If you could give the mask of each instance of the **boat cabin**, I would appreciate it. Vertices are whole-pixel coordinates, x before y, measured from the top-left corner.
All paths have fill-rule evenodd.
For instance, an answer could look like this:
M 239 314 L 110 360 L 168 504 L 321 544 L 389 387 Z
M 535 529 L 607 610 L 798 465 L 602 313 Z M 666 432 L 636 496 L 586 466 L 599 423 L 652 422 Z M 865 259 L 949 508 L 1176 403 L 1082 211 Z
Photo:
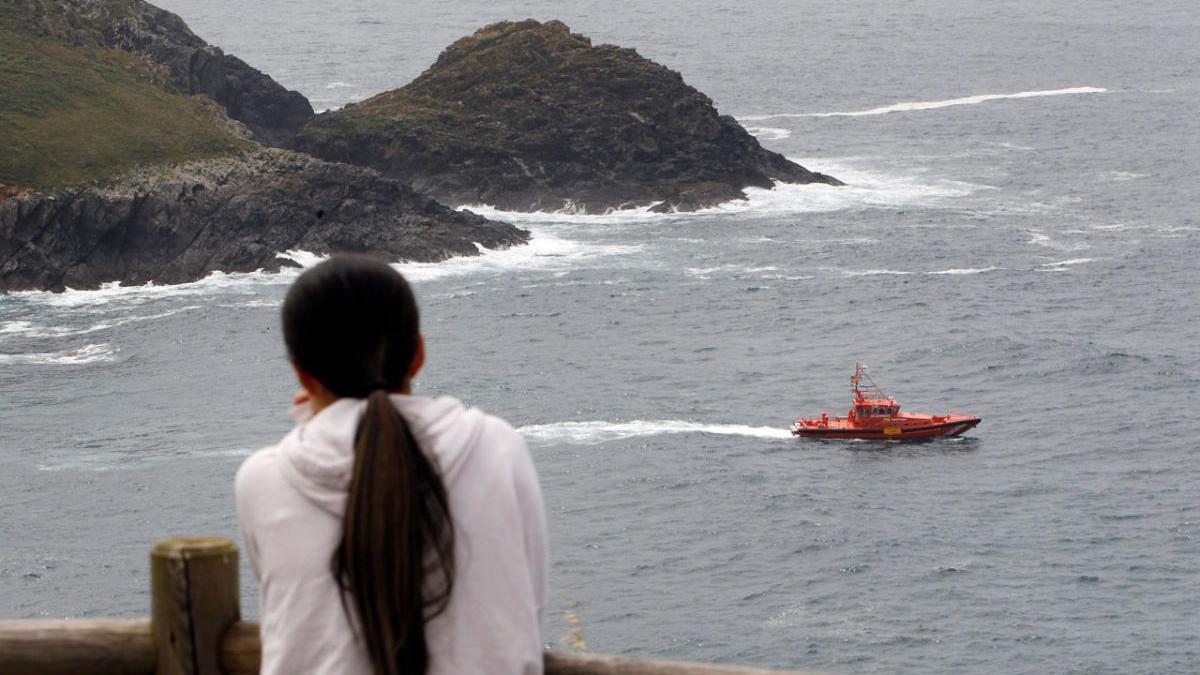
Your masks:
M 848 417 L 853 420 L 885 420 L 893 418 L 898 415 L 900 406 L 896 400 L 887 395 L 867 376 L 865 367 L 860 364 L 856 364 L 855 373 L 851 378 L 853 401 L 853 408 L 848 412 Z
M 899 404 L 893 399 L 862 399 L 854 401 L 854 406 L 849 412 L 849 416 L 855 419 L 868 419 L 875 418 L 886 419 L 894 417 L 899 413 Z

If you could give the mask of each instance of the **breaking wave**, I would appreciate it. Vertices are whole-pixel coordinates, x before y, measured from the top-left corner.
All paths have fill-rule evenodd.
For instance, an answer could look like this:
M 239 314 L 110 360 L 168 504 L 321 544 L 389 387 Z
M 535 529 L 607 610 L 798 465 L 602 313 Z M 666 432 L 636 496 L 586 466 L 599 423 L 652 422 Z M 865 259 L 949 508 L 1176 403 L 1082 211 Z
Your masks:
M 752 135 L 761 140 L 782 140 L 790 137 L 792 133 L 790 130 L 784 128 L 753 126 L 746 126 L 745 130 Z
M 458 257 L 435 263 L 401 263 L 394 266 L 410 280 L 417 283 L 445 278 L 472 275 L 481 273 L 506 274 L 514 270 L 529 271 L 560 271 L 574 268 L 578 262 L 627 255 L 639 252 L 643 247 L 639 244 L 592 243 L 560 237 L 556 233 L 540 228 L 529 228 L 532 234 L 529 244 L 503 249 L 486 249 L 480 246 L 480 256 Z
M 916 173 L 888 173 L 858 168 L 845 159 L 821 158 L 788 158 L 808 168 L 832 175 L 845 182 L 845 186 L 777 183 L 772 189 L 746 188 L 746 199 L 729 201 L 713 207 L 692 212 L 657 213 L 649 206 L 607 211 L 603 213 L 588 213 L 571 206 L 556 211 L 522 212 L 503 211 L 487 205 L 461 207 L 490 218 L 528 226 L 540 224 L 633 224 L 651 221 L 679 221 L 741 214 L 766 216 L 805 213 L 821 213 L 863 208 L 935 207 L 992 187 L 962 181 L 934 178 Z
M 52 352 L 9 354 L 0 354 L 0 364 L 11 365 L 80 365 L 99 362 L 111 362 L 116 360 L 116 354 L 119 349 L 109 344 L 89 344 L 81 348 Z
M 300 250 L 289 250 L 276 254 L 278 258 L 294 262 L 301 267 L 285 267 L 277 272 L 258 271 L 245 273 L 213 272 L 198 281 L 171 285 L 149 284 L 128 287 L 118 282 L 107 283 L 94 290 L 69 289 L 61 293 L 42 291 L 23 291 L 11 293 L 11 297 L 33 304 L 54 308 L 109 312 L 116 307 L 138 305 L 168 297 L 233 295 L 245 297 L 245 301 L 232 304 L 248 307 L 275 306 L 279 301 L 260 297 L 263 287 L 288 285 L 306 268 L 325 260 L 328 256 Z M 533 227 L 530 243 L 505 249 L 489 249 L 477 244 L 480 254 L 476 256 L 462 256 L 435 263 L 398 262 L 393 265 L 414 283 L 480 273 L 507 273 L 513 270 L 566 270 L 579 261 L 636 253 L 642 249 L 641 244 L 597 244 L 560 237 L 553 232 Z M 26 321 L 11 321 L 0 325 L 0 335 L 10 333 L 49 337 L 98 330 L 133 321 L 157 318 L 200 307 L 192 305 L 158 315 L 112 320 L 82 329 L 39 328 Z
M 7 336 L 16 336 L 30 338 L 43 338 L 62 337 L 87 334 L 109 329 L 132 323 L 165 318 L 184 312 L 200 309 L 202 305 L 189 305 L 156 314 L 140 316 L 133 316 L 99 322 L 83 327 L 77 328 L 66 326 L 51 326 L 39 325 L 27 320 L 16 320 L 0 322 L 0 338 Z

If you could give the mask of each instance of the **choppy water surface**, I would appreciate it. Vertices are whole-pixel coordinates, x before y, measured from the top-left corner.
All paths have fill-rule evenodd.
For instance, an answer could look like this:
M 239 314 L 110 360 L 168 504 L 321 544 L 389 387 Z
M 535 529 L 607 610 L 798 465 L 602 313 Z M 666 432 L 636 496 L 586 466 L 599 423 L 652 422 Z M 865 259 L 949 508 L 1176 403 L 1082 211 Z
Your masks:
M 301 3 L 169 0 L 198 32 L 330 108 L 404 82 L 426 67 L 447 42 L 497 18 L 558 17 L 598 39 L 632 47 L 679 70 L 775 149 L 850 183 L 846 188 L 787 186 L 700 214 L 516 215 L 482 211 L 532 229 L 533 245 L 442 265 L 404 265 L 422 300 L 430 360 L 417 385 L 423 393 L 452 393 L 522 426 L 541 471 L 554 543 L 547 642 L 566 632 L 561 608 L 573 603 L 590 647 L 600 652 L 853 672 L 1191 672 L 1199 661 L 1200 509 L 1193 398 L 1200 386 L 1197 171 L 1200 167 L 1197 14 L 1189 3 L 1062 3 L 1052 12 L 1025 1 L 976 8 L 929 0 L 891 5 L 784 3 L 727 8 L 710 3 L 526 4 Z M 8 617 L 138 615 L 147 612 L 147 553 L 154 540 L 175 534 L 236 534 L 231 476 L 246 453 L 284 434 L 291 383 L 277 328 L 277 308 L 290 276 L 221 275 L 185 286 L 0 296 L 0 614 Z M 793 416 L 847 407 L 847 376 L 858 359 L 911 411 L 977 413 L 985 422 L 966 438 L 910 445 L 797 441 L 783 431 Z M 244 582 L 248 608 L 258 590 Z

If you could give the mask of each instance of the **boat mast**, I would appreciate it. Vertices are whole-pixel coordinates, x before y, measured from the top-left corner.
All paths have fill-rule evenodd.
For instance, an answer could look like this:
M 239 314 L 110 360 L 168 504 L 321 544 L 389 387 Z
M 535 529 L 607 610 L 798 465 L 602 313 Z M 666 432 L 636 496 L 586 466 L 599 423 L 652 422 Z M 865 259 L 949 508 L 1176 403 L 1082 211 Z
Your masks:
M 858 401 L 863 400 L 868 397 L 875 399 L 886 399 L 888 398 L 881 388 L 877 386 L 868 374 L 867 366 L 861 363 L 856 363 L 855 373 L 851 376 L 852 389 L 851 390 L 855 400 Z M 866 383 L 866 395 L 864 395 L 862 381 L 865 377 Z

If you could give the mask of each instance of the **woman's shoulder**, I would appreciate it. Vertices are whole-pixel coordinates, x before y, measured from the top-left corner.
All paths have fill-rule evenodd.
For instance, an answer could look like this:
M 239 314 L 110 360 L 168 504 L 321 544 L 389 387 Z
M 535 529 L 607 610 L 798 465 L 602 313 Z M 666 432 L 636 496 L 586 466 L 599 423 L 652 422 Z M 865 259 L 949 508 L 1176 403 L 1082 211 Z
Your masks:
M 252 494 L 261 493 L 264 488 L 276 483 L 286 482 L 279 467 L 282 461 L 282 445 L 288 441 L 291 433 L 279 442 L 255 451 L 242 462 L 235 476 L 235 489 L 239 502 L 243 501 Z
M 236 484 L 240 486 L 245 483 L 256 482 L 265 476 L 276 472 L 276 465 L 278 461 L 278 444 L 256 450 L 241 463 L 236 475 Z
M 512 425 L 502 418 L 474 407 L 468 407 L 456 398 L 447 395 L 434 398 L 410 397 L 398 402 L 398 407 L 409 417 L 413 432 L 424 445 L 434 450 L 443 462 L 451 464 L 475 455 L 477 450 L 486 449 L 489 455 L 524 454 L 526 450 L 523 437 Z

